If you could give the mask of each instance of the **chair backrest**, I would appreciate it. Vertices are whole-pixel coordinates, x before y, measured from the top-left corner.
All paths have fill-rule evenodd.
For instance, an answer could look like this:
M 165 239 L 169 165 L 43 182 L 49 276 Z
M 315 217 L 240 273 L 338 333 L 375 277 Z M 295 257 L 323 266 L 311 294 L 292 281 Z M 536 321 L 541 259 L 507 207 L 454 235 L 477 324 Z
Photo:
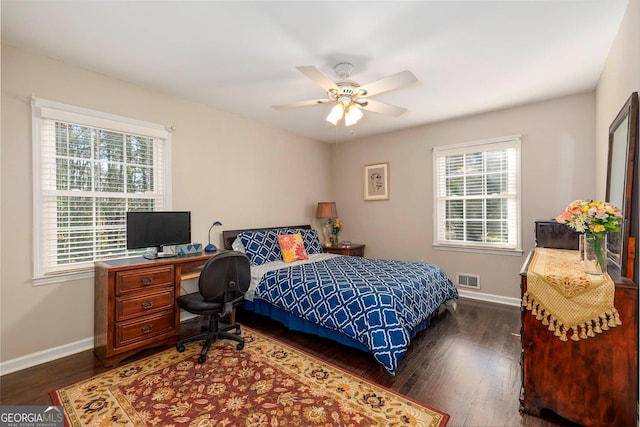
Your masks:
M 212 256 L 205 264 L 199 278 L 199 291 L 202 295 L 205 301 L 228 301 L 245 293 L 249 287 L 251 279 L 250 264 L 248 258 L 243 253 L 235 251 L 227 251 Z

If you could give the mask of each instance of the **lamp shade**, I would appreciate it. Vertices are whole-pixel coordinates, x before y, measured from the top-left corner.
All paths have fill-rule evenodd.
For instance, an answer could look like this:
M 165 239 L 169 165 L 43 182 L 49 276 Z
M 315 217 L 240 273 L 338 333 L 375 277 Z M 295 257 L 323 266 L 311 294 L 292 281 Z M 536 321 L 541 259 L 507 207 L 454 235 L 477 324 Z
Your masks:
M 358 106 L 354 104 L 352 104 L 347 111 L 345 115 L 345 126 L 349 126 L 353 125 L 359 121 L 363 116 L 362 112 Z
M 344 108 L 342 104 L 341 103 L 337 103 L 332 109 L 330 113 L 325 120 L 337 126 L 337 122 L 342 118 L 344 112 Z
M 337 210 L 335 202 L 319 202 L 317 208 L 317 213 L 316 217 L 321 219 L 334 218 L 338 218 Z

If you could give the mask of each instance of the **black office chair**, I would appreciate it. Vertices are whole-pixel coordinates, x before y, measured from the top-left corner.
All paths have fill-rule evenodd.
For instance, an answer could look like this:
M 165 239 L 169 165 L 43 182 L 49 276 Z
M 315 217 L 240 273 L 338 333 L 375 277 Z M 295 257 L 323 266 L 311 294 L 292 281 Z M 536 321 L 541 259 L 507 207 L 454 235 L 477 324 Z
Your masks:
M 181 308 L 191 313 L 208 316 L 209 323 L 208 328 L 203 328 L 203 333 L 184 339 L 177 343 L 176 348 L 178 352 L 185 352 L 185 343 L 204 340 L 203 346 L 198 360 L 200 364 L 205 362 L 207 352 L 212 343 L 220 337 L 237 341 L 237 350 L 242 350 L 244 346 L 244 340 L 241 336 L 240 325 L 236 323 L 220 328 L 219 320 L 228 316 L 233 312 L 233 308 L 242 303 L 244 294 L 249 288 L 251 277 L 249 260 L 242 252 L 230 251 L 214 255 L 206 262 L 200 275 L 198 285 L 200 291 L 178 297 L 177 302 Z M 235 334 L 227 332 L 235 328 Z

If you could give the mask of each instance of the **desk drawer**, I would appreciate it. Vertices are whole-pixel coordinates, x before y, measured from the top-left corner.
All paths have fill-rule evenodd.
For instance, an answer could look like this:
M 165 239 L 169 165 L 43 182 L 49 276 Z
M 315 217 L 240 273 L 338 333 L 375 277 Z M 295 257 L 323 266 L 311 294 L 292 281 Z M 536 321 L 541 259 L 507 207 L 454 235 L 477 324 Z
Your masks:
M 171 334 L 175 332 L 174 319 L 174 311 L 171 310 L 142 318 L 134 321 L 116 323 L 116 338 L 115 347 L 124 346 L 128 344 L 140 342 L 152 338 L 167 334 Z
M 172 309 L 174 305 L 174 296 L 173 287 L 169 290 L 157 293 L 143 295 L 136 297 L 116 298 L 116 321 L 120 321 L 139 316 L 140 315 L 153 313 L 164 310 Z
M 161 287 L 172 287 L 174 278 L 174 267 L 170 265 L 166 266 L 142 269 L 120 272 L 116 273 L 116 295 L 120 295 L 124 293 L 146 289 Z

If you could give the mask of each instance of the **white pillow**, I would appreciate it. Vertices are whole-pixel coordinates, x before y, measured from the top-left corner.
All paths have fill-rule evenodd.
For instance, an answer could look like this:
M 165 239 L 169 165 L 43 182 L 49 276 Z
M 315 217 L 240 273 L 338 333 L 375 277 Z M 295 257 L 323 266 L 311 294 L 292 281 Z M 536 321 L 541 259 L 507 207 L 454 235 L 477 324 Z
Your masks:
M 245 248 L 241 241 L 239 237 L 236 237 L 232 244 L 232 249 L 239 252 L 244 253 L 245 253 Z

